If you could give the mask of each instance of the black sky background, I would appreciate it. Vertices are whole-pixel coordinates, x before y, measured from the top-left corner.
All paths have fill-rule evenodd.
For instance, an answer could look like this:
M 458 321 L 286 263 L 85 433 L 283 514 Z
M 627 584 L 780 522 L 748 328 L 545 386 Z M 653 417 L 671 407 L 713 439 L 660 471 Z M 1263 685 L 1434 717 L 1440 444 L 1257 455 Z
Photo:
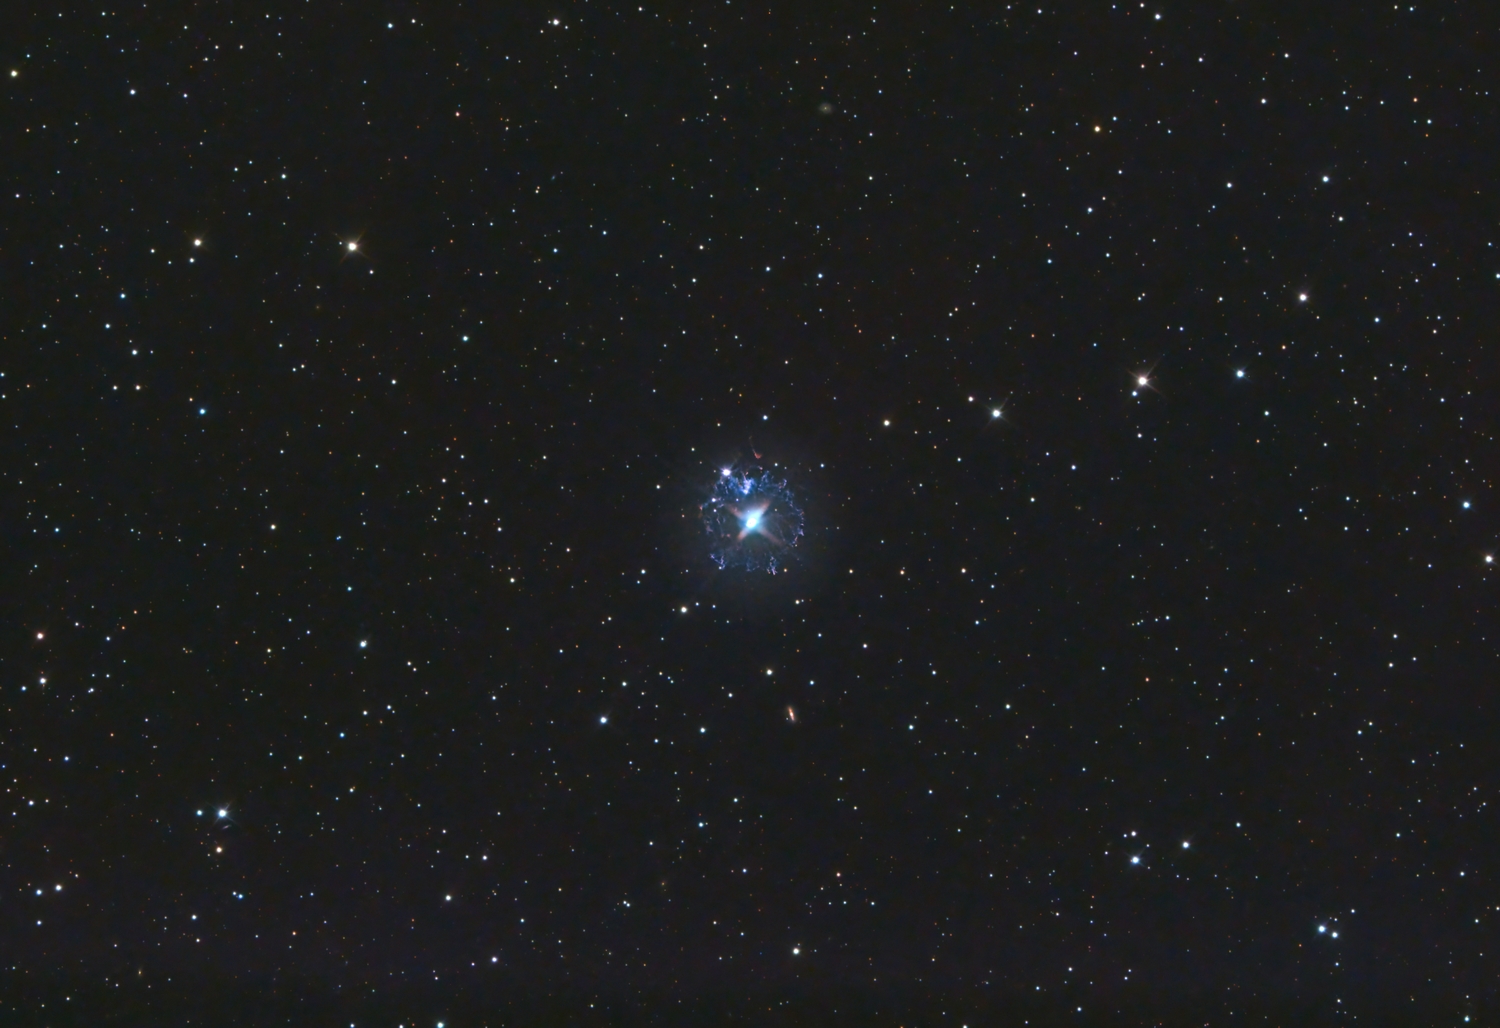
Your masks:
M 1494 1003 L 1495 461 L 1494 26 L 1478 4 L 1315 10 L 1289 5 L 725 5 L 182 5 L 8 10 L 0 21 L 4 456 L 0 754 L 8 809 L 0 836 L 0 992 L 13 1023 L 242 1022 L 473 1024 L 614 1021 L 921 1024 L 1482 1020 Z M 721 468 L 756 456 L 782 470 L 806 511 L 806 535 L 776 577 L 714 568 L 697 514 Z

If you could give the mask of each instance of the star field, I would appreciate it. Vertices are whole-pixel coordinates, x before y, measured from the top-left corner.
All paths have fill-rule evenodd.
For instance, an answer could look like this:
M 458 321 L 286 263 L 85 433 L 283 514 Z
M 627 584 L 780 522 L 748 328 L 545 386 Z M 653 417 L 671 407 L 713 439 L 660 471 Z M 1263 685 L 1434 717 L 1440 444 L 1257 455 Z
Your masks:
M 1490 338 L 1500 282 L 1494 202 L 1493 25 L 1462 3 L 1307 11 L 1241 4 L 659 6 L 572 1 L 556 6 L 179 5 L 16 10 L 0 35 L 3 513 L 9 550 L 0 597 L 0 1006 L 7 1023 L 465 1025 L 582 1024 L 1479 1024 L 1495 1018 L 1497 644 L 1496 383 Z

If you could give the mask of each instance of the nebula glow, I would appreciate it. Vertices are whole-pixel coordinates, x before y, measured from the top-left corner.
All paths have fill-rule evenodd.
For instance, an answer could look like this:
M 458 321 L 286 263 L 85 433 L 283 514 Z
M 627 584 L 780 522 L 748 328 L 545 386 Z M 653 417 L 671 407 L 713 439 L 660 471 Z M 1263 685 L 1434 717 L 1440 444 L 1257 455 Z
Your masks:
M 773 574 L 783 570 L 789 553 L 803 535 L 803 514 L 784 478 L 760 466 L 722 469 L 707 499 L 700 508 L 706 533 L 710 543 L 709 558 L 721 568 L 737 567 L 749 571 L 765 571 Z

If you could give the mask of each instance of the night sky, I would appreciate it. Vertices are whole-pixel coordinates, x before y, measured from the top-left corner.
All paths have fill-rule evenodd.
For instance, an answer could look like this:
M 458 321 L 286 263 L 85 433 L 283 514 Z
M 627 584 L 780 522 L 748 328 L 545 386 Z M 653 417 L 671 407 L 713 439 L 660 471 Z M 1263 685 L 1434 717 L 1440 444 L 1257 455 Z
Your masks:
M 374 3 L 11 5 L 0 24 L 0 524 L 0 818 L 0 1010 L 7 1024 L 778 1024 L 1487 1023 L 1500 981 L 1497 530 L 1496 30 L 1485 5 L 1073 4 L 1069 5 L 450 3 Z

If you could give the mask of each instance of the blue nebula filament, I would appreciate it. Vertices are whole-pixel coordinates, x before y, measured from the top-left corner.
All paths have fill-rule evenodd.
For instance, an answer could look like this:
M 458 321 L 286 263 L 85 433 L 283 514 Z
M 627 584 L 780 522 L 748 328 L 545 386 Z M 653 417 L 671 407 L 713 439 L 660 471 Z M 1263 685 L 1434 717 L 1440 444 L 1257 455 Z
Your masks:
M 765 571 L 773 574 L 784 568 L 788 552 L 803 535 L 803 513 L 784 480 L 759 466 L 740 470 L 727 468 L 722 470 L 709 498 L 701 507 L 704 526 L 710 542 L 710 558 L 722 569 L 735 567 L 750 571 Z

